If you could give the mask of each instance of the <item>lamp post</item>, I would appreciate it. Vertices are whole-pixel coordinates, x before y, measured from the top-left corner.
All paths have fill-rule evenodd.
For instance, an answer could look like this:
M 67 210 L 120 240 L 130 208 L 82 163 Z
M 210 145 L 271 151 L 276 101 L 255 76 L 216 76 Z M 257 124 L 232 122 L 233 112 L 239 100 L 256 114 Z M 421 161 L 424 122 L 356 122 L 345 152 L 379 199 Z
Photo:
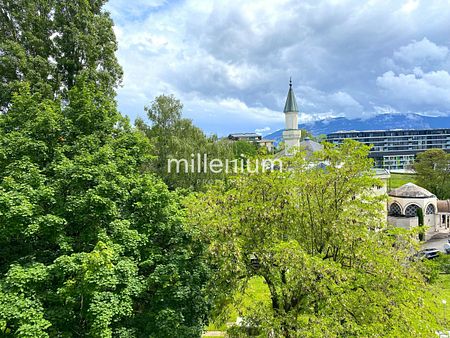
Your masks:
M 443 300 L 442 301 L 444 313 L 444 324 L 445 326 L 447 322 L 446 321 L 446 303 L 447 303 L 445 299 Z

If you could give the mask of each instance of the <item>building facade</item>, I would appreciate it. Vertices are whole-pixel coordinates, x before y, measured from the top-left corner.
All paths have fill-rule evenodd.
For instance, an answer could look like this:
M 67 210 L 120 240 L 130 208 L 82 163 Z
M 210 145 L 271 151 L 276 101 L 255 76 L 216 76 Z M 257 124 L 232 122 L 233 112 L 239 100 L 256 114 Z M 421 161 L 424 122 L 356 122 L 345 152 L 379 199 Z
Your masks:
M 258 134 L 254 133 L 233 133 L 228 135 L 228 139 L 234 141 L 242 141 L 253 142 L 257 142 L 262 140 L 262 136 Z
M 417 153 L 430 149 L 437 148 L 450 152 L 450 129 L 444 128 L 442 129 L 404 130 L 355 131 L 345 131 L 333 133 L 327 135 L 327 141 L 336 144 L 342 143 L 344 139 L 352 139 L 372 146 L 369 156 L 374 159 L 375 167 L 391 170 L 400 170 L 411 169 Z
M 229 134 L 227 138 L 232 141 L 244 141 L 256 144 L 259 147 L 265 147 L 269 153 L 272 153 L 274 149 L 274 140 L 265 139 L 260 135 L 256 133 L 231 133 L 233 134 Z
M 391 190 L 388 194 L 388 223 L 395 226 L 407 229 L 411 229 L 419 225 L 418 209 L 421 209 L 423 216 L 423 225 L 429 227 L 423 239 L 427 240 L 440 235 L 448 236 L 450 225 L 450 201 L 446 200 L 444 201 L 438 200 L 436 196 L 427 190 L 412 183 L 408 183 L 398 188 Z

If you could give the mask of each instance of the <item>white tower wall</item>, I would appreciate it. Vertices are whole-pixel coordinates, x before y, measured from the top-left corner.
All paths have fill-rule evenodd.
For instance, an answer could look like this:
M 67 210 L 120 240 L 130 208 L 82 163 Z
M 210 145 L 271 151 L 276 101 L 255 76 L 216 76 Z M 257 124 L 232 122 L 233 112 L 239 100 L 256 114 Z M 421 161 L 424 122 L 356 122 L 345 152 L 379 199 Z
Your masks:
M 283 140 L 285 144 L 285 153 L 288 155 L 292 154 L 295 150 L 292 149 L 299 146 L 300 144 L 301 130 L 298 129 L 298 109 L 297 104 L 294 93 L 292 87 L 292 82 L 290 81 L 288 93 L 284 110 L 285 116 L 285 129 L 283 132 Z
M 287 130 L 298 129 L 298 113 L 296 112 L 288 112 L 286 113 L 285 114 L 285 129 Z

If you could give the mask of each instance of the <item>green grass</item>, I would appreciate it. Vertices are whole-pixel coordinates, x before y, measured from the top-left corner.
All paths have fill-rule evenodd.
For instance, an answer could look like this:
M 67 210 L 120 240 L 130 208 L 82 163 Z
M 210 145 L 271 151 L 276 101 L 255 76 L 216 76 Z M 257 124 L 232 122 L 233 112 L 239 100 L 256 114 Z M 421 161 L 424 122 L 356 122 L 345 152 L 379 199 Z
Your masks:
M 390 189 L 394 189 L 399 187 L 409 182 L 414 183 L 416 183 L 416 175 L 414 174 L 407 174 L 391 173 L 391 176 L 389 180 L 389 187 Z
M 432 298 L 428 300 L 428 304 L 433 309 L 438 323 L 444 323 L 444 305 L 441 300 L 446 300 L 446 315 L 445 328 L 449 329 L 450 325 L 450 274 L 446 274 L 444 275 L 440 275 L 437 281 L 432 284 Z
M 246 309 L 252 308 L 258 306 L 270 304 L 270 294 L 267 285 L 261 277 L 254 277 L 249 282 L 244 292 L 236 294 L 235 299 L 237 306 L 230 306 L 223 311 L 226 317 L 225 321 L 222 319 L 218 319 L 210 323 L 206 329 L 206 331 L 225 331 L 227 327 L 226 323 L 236 322 L 238 316 L 246 315 Z

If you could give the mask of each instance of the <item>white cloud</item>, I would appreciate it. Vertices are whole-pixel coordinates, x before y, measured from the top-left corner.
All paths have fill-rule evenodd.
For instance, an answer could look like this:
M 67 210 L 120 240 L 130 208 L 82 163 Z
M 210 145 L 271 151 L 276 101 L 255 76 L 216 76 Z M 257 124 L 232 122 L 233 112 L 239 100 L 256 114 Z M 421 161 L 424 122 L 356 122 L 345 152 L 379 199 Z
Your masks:
M 333 117 L 346 116 L 351 118 L 362 117 L 364 114 L 364 109 L 360 103 L 347 92 L 341 91 L 330 93 L 324 92 L 311 87 L 302 86 L 299 91 L 300 95 L 299 103 L 301 107 L 300 110 L 304 112 L 308 112 L 313 116 L 320 119 Z M 310 113 L 314 111 L 314 115 Z
M 425 105 L 430 108 L 442 106 L 443 107 L 450 105 L 450 75 L 447 71 L 441 70 L 439 71 L 432 71 L 427 73 L 416 71 L 416 74 L 400 74 L 396 75 L 394 72 L 390 71 L 377 78 L 377 83 L 379 87 L 385 90 L 387 95 L 393 97 L 401 103 L 410 103 L 416 105 Z
M 447 37 L 450 15 L 447 0 L 392 2 L 384 1 L 290 0 L 274 1 L 270 0 L 214 1 L 194 0 L 175 1 L 153 0 L 110 0 L 107 7 L 116 23 L 115 31 L 119 42 L 118 58 L 124 69 L 124 83 L 118 94 L 119 108 L 132 118 L 143 115 L 143 107 L 159 94 L 170 93 L 182 100 L 187 116 L 205 130 L 222 134 L 234 131 L 254 130 L 257 126 L 269 126 L 272 130 L 282 127 L 284 118 L 282 113 L 289 76 L 293 77 L 295 89 L 301 112 L 300 121 L 306 121 L 333 116 L 361 117 L 379 112 L 377 106 L 412 111 L 431 107 L 438 112 L 447 112 L 445 78 L 440 72 L 450 72 L 449 49 Z M 405 86 L 426 92 L 428 96 L 406 99 Z
M 255 133 L 261 134 L 269 132 L 271 129 L 271 128 L 267 126 L 268 127 L 259 128 L 255 129 Z
M 168 2 L 165 0 L 132 0 L 134 1 L 126 0 L 115 0 L 110 2 L 106 6 L 106 10 L 109 11 L 114 18 L 116 22 L 120 22 L 124 21 L 126 22 L 140 19 L 145 17 L 151 11 L 160 8 Z
M 400 10 L 405 13 L 408 14 L 414 11 L 418 8 L 420 1 L 418 0 L 407 0 L 402 6 Z
M 448 56 L 449 52 L 449 48 L 445 46 L 440 46 L 431 41 L 425 38 L 419 41 L 415 41 L 405 46 L 400 47 L 399 49 L 394 52 L 393 56 L 396 61 L 404 62 L 410 64 L 415 65 L 419 65 L 426 61 L 444 61 Z

